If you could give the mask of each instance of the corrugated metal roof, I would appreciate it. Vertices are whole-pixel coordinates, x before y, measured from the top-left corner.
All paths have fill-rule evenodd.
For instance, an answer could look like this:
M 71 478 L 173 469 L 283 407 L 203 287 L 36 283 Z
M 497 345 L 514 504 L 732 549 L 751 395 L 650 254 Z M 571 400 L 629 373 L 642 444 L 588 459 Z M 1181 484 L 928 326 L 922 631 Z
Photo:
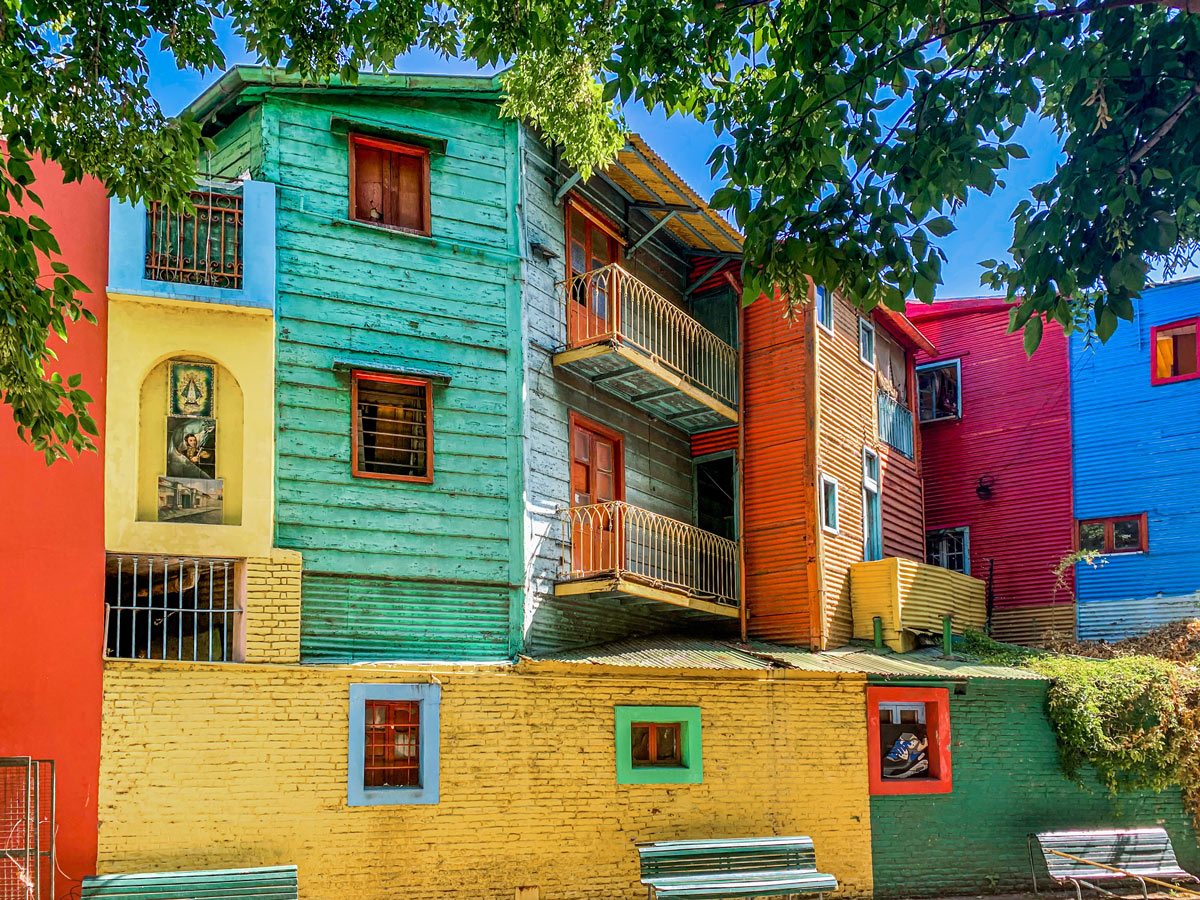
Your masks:
M 660 636 L 630 639 L 537 657 L 536 660 L 640 668 L 765 671 L 775 669 L 790 669 L 837 674 L 861 674 L 900 678 L 989 678 L 1019 680 L 1037 680 L 1041 677 L 1025 669 L 983 664 L 966 657 L 943 658 L 940 648 L 926 648 L 906 654 L 877 653 L 871 649 L 851 647 L 819 652 L 810 652 L 798 648 L 758 641 L 744 643 L 685 637 Z

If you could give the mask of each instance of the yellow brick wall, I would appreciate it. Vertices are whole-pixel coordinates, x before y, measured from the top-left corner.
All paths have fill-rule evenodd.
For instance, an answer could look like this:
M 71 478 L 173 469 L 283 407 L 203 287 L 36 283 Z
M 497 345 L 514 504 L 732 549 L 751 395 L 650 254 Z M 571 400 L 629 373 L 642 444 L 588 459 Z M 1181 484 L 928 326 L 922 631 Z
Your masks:
M 269 558 L 250 558 L 245 561 L 245 661 L 249 663 L 295 663 L 299 661 L 301 582 L 302 557 L 298 551 L 273 549 Z
M 538 887 L 541 900 L 641 898 L 635 840 L 805 834 L 814 837 L 819 868 L 837 876 L 844 896 L 868 896 L 872 889 L 863 678 L 807 673 L 670 673 L 641 669 L 581 671 L 560 663 L 523 663 L 516 667 L 275 666 L 108 661 L 106 667 L 99 805 L 99 872 L 106 873 L 297 863 L 303 900 L 490 898 L 513 900 L 519 887 Z M 348 686 L 353 682 L 419 682 L 435 679 L 442 685 L 440 799 L 437 805 L 346 807 Z M 616 785 L 612 707 L 625 704 L 701 706 L 704 783 L 688 785 Z

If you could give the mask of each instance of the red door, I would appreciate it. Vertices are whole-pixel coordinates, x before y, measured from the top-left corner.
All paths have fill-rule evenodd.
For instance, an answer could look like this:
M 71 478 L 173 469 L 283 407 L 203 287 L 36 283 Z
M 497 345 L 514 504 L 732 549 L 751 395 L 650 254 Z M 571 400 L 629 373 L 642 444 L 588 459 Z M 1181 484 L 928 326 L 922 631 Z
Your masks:
M 622 469 L 623 443 L 620 435 L 590 423 L 584 423 L 572 416 L 570 441 L 571 447 L 571 507 L 589 507 L 575 513 L 572 522 L 572 570 L 580 574 L 607 571 L 620 568 L 620 515 L 617 509 L 597 505 L 623 499 Z
M 574 204 L 567 205 L 568 281 L 568 334 L 570 346 L 579 345 L 608 335 L 616 331 L 616 275 L 612 272 L 576 279 L 579 275 L 594 271 L 617 261 L 619 247 L 614 230 L 602 226 L 598 219 Z

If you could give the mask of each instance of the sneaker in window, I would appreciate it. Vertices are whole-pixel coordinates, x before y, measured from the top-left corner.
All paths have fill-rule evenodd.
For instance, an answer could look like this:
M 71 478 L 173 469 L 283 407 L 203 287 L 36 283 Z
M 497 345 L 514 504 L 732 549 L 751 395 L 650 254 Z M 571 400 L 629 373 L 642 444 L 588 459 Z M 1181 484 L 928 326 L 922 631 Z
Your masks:
M 884 758 L 882 772 L 883 778 L 906 778 L 926 773 L 930 770 L 927 751 L 928 743 L 926 739 L 907 732 L 900 735 Z

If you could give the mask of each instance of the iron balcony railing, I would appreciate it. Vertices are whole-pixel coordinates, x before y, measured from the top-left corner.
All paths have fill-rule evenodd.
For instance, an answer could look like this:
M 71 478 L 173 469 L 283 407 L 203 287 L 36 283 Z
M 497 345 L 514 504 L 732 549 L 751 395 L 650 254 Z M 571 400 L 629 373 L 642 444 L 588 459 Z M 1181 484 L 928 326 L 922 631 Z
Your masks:
M 159 202 L 147 207 L 147 245 L 145 278 L 152 280 L 233 289 L 241 289 L 243 277 L 243 202 L 240 185 L 212 185 L 190 193 L 194 212 L 171 211 Z
M 881 391 L 877 395 L 878 435 L 880 439 L 910 459 L 914 458 L 914 424 L 911 410 L 894 399 L 888 394 Z
M 564 536 L 561 580 L 578 580 L 606 576 L 629 578 L 645 584 L 726 606 L 738 608 L 738 543 L 686 523 L 621 502 L 616 501 L 561 509 Z
M 568 286 L 568 348 L 574 348 L 604 340 L 617 340 L 640 351 L 657 363 L 731 406 L 737 404 L 737 351 L 674 304 L 615 263 L 572 276 Z

